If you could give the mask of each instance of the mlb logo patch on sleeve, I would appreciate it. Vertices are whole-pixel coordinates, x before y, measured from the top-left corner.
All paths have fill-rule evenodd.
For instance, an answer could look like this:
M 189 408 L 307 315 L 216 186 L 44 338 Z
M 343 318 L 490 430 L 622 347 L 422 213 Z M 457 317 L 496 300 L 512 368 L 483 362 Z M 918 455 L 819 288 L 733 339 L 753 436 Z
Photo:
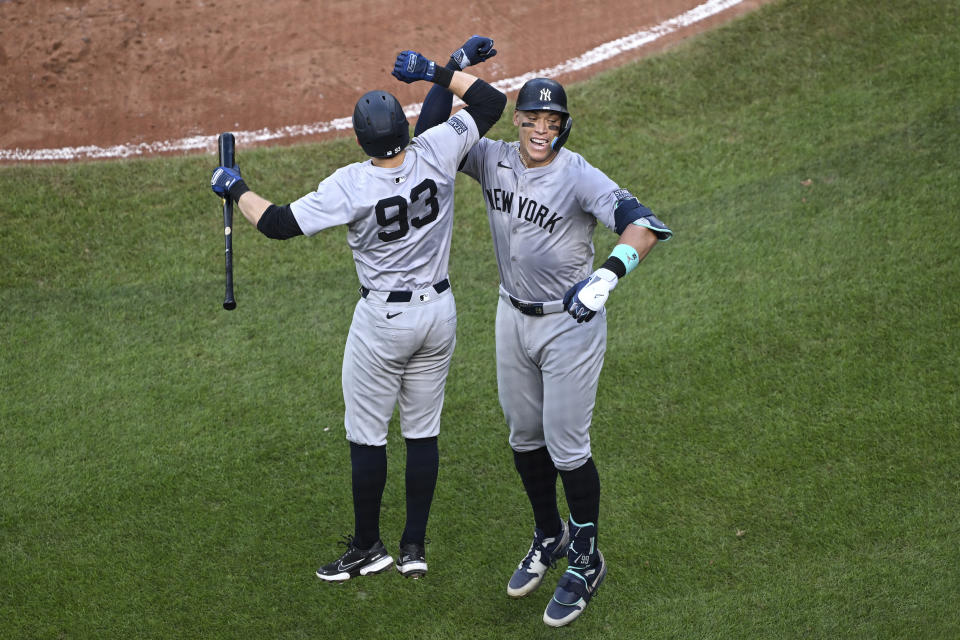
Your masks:
M 448 124 L 456 131 L 458 135 L 463 135 L 467 131 L 467 127 L 463 121 L 459 117 L 455 116 L 447 120 L 447 124 Z

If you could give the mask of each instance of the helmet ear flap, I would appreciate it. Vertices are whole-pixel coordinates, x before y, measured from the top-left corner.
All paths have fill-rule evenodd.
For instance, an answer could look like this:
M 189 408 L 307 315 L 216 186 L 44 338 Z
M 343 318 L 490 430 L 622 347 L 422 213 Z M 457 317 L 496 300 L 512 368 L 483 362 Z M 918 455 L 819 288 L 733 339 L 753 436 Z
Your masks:
M 564 145 L 568 138 L 572 128 L 572 117 L 568 113 L 563 120 L 565 120 L 562 126 L 560 134 L 551 142 L 551 148 L 555 151 L 559 151 Z

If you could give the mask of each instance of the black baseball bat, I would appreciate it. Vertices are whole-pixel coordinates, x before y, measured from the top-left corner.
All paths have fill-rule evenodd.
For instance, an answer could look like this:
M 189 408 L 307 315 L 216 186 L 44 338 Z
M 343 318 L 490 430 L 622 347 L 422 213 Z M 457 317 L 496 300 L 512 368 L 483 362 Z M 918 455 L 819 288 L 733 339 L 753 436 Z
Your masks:
M 222 307 L 226 310 L 232 310 L 236 307 L 233 286 L 232 224 L 233 220 L 233 202 L 229 196 L 223 200 L 223 213 L 225 248 L 225 296 Z M 218 138 L 219 160 L 220 166 L 235 167 L 235 141 L 233 133 L 221 133 Z

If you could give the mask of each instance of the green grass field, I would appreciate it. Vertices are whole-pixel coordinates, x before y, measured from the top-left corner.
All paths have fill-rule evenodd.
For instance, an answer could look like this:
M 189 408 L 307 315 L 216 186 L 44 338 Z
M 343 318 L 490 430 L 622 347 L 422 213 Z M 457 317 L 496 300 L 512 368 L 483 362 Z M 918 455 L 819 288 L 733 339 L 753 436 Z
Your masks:
M 533 520 L 512 464 L 495 387 L 493 324 L 498 279 L 478 187 L 461 175 L 451 273 L 461 317 L 441 436 L 441 473 L 431 520 L 428 577 L 406 582 L 396 572 L 334 586 L 316 580 L 314 570 L 339 554 L 338 537 L 352 531 L 348 449 L 343 435 L 340 360 L 358 284 L 343 229 L 277 244 L 239 220 L 235 237 L 237 311 L 223 312 L 223 222 L 208 183 L 215 156 L 0 168 L 0 637 L 5 638 L 789 638 L 959 638 L 960 613 L 960 3 L 956 0 L 783 0 L 660 55 L 568 88 L 576 123 L 569 145 L 641 198 L 677 233 L 616 289 L 609 303 L 610 340 L 592 432 L 602 482 L 601 541 L 611 574 L 584 616 L 568 629 L 550 631 L 540 620 L 554 579 L 525 601 L 507 599 L 504 584 L 529 544 Z M 352 139 L 283 149 L 237 151 L 246 179 L 262 195 L 286 203 L 311 189 L 338 166 L 363 158 Z M 393 432 L 381 530 L 389 549 L 397 546 L 403 515 L 403 440 Z M 602 260 L 615 238 L 601 228 L 595 240 Z M 491 136 L 514 137 L 506 115 Z

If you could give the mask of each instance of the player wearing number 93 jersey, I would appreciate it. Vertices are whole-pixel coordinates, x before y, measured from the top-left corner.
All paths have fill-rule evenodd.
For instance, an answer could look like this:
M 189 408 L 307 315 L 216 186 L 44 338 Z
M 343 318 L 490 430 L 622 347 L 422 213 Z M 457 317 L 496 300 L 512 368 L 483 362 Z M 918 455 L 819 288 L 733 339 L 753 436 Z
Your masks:
M 438 472 L 438 437 L 446 378 L 455 344 L 456 310 L 448 275 L 456 171 L 469 150 L 500 117 L 507 97 L 475 76 L 439 67 L 414 51 L 404 51 L 397 57 L 393 75 L 403 81 L 427 80 L 448 88 L 468 105 L 461 112 L 409 141 L 409 125 L 398 101 L 385 91 L 371 91 L 358 100 L 352 120 L 358 141 L 371 159 L 341 168 L 322 181 L 316 190 L 285 206 L 278 206 L 248 189 L 237 167 L 218 167 L 210 181 L 217 195 L 234 198 L 245 218 L 268 237 L 279 239 L 315 234 L 330 227 L 346 225 L 361 290 L 346 341 L 342 366 L 346 437 L 350 445 L 355 526 L 353 536 L 345 536 L 346 550 L 338 559 L 321 567 L 316 575 L 325 581 L 342 581 L 387 570 L 394 562 L 380 538 L 380 508 L 387 475 L 387 428 L 395 407 L 399 406 L 401 430 L 406 442 L 406 524 L 401 536 L 396 567 L 405 576 L 418 577 L 426 573 L 425 532 Z M 322 314 L 325 293 L 320 282 L 312 295 Z

